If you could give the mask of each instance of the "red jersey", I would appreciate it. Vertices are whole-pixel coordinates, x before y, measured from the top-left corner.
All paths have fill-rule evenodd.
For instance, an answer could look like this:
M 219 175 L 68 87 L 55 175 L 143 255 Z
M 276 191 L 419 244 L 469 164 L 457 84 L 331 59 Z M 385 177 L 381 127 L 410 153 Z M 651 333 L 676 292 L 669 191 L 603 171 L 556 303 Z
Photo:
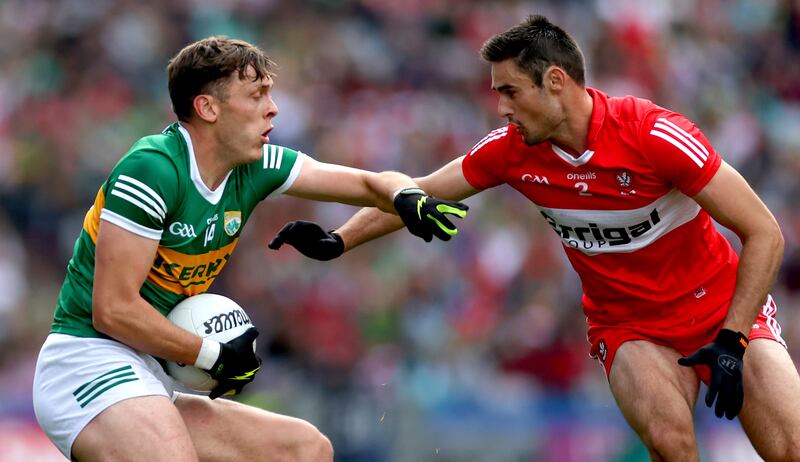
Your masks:
M 581 278 L 583 289 L 583 305 L 590 323 L 618 323 L 702 316 L 729 302 L 734 290 L 738 257 L 727 240 L 716 229 L 710 217 L 691 197 L 699 192 L 718 170 L 722 160 L 699 129 L 683 116 L 660 107 L 647 100 L 632 97 L 612 98 L 595 89 L 587 88 L 594 101 L 588 136 L 587 150 L 576 158 L 549 142 L 527 146 L 513 124 L 495 130 L 474 146 L 464 158 L 462 166 L 464 177 L 473 187 L 480 190 L 507 183 L 533 202 L 561 240 L 570 262 Z

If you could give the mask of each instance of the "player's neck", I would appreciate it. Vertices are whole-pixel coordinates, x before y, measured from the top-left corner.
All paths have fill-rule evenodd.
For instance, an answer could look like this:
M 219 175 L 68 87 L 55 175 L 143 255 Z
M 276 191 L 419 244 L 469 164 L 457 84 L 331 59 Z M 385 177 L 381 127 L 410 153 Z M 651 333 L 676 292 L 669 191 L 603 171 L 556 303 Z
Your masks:
M 213 135 L 208 131 L 200 129 L 189 124 L 183 124 L 189 133 L 191 138 L 195 159 L 200 176 L 203 182 L 211 191 L 215 190 L 224 179 L 232 168 L 224 161 L 223 157 L 218 154 L 219 148 L 219 144 Z
M 581 87 L 574 96 L 568 98 L 565 103 L 564 111 L 566 116 L 561 126 L 551 138 L 550 141 L 557 146 L 574 157 L 580 157 L 584 153 L 588 146 L 588 138 L 589 128 L 593 110 L 593 98 Z

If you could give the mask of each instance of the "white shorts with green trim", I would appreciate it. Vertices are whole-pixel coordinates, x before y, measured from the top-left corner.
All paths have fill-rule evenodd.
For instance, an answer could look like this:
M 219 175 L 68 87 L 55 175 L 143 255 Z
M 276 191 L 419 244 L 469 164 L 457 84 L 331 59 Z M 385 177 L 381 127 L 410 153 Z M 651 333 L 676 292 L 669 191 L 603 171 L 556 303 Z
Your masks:
M 71 459 L 71 447 L 80 432 L 97 415 L 114 404 L 126 399 L 144 396 L 160 395 L 175 400 L 177 396 L 174 382 L 152 356 L 136 351 L 121 343 L 111 340 L 95 338 L 84 338 L 61 334 L 50 334 L 43 345 L 37 361 L 33 385 L 33 404 L 38 423 L 50 439 L 67 458 Z

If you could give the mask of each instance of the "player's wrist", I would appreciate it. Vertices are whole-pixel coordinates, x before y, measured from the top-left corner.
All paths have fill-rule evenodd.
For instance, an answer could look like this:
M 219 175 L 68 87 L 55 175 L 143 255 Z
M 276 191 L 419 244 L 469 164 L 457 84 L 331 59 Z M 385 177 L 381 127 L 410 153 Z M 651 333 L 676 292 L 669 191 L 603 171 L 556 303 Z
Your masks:
M 404 187 L 395 191 L 392 195 L 392 200 L 395 201 L 400 194 L 408 195 L 411 194 L 427 195 L 421 188 L 417 187 Z
M 717 342 L 731 349 L 741 357 L 743 356 L 745 350 L 749 343 L 748 338 L 741 332 L 725 328 L 722 328 L 718 333 L 716 339 Z
M 206 370 L 211 370 L 214 366 L 219 358 L 221 353 L 221 345 L 219 342 L 209 339 L 203 339 L 200 350 L 197 357 L 194 366 Z

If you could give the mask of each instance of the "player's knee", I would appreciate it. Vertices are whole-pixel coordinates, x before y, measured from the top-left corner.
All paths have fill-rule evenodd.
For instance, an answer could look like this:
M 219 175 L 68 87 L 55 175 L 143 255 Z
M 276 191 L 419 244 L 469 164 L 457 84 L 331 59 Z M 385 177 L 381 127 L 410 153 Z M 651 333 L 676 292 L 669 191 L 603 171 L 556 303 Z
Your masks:
M 686 455 L 696 453 L 696 443 L 693 429 L 691 423 L 687 425 L 678 423 L 673 423 L 662 421 L 658 421 L 651 424 L 642 436 L 644 443 L 652 453 L 664 457 L 678 455 Z

